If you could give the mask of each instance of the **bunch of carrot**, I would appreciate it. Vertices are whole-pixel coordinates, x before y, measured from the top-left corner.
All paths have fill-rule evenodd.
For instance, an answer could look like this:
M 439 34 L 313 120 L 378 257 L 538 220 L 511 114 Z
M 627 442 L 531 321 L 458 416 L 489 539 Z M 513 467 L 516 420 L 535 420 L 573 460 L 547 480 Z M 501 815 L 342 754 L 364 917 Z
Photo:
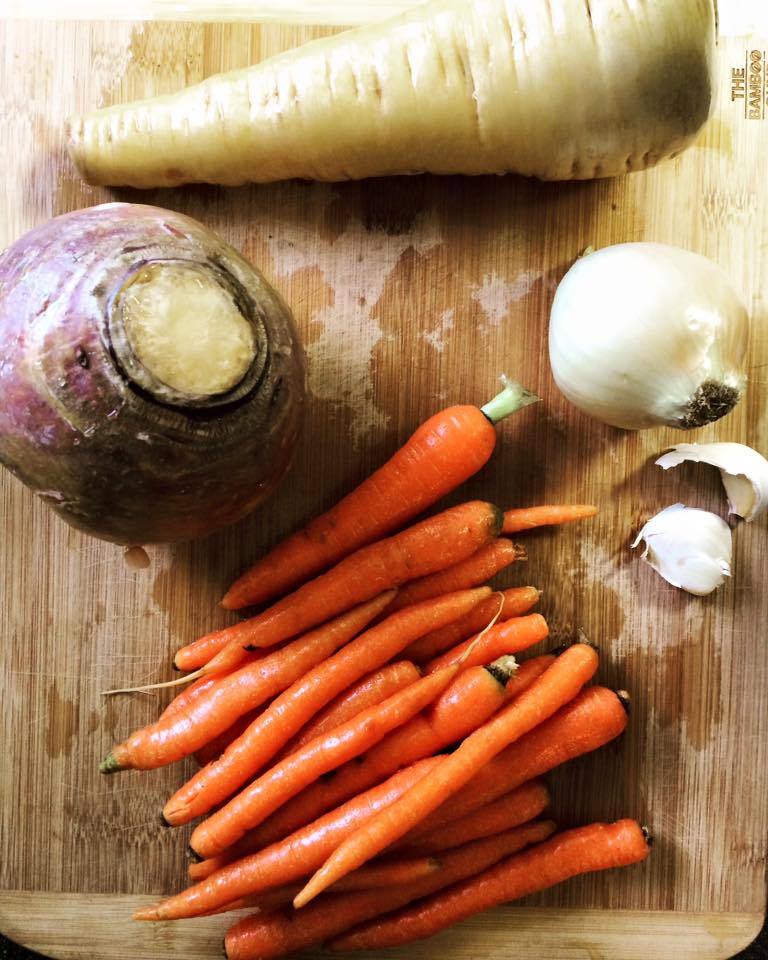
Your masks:
M 421 512 L 480 468 L 493 451 L 499 397 L 484 408 L 452 407 L 427 421 L 394 457 L 332 509 L 278 546 L 235 583 L 223 600 L 228 609 L 274 601 L 251 618 L 205 636 L 179 651 L 174 662 L 191 681 L 156 720 L 113 748 L 100 769 L 108 774 L 126 768 L 151 769 L 195 754 L 202 766 L 166 803 L 162 817 L 173 827 L 202 817 L 191 835 L 190 888 L 134 915 L 143 920 L 177 919 L 252 907 L 258 911 L 229 930 L 225 945 L 229 958 L 275 957 L 322 941 L 339 950 L 384 946 L 427 935 L 482 908 L 536 891 L 580 872 L 635 862 L 648 854 L 646 836 L 633 820 L 558 833 L 549 820 L 538 820 L 550 800 L 539 775 L 620 735 L 627 722 L 622 698 L 601 686 L 587 686 L 598 668 L 598 653 L 586 642 L 517 662 L 516 655 L 548 637 L 547 621 L 532 611 L 540 592 L 530 585 L 493 592 L 485 582 L 526 555 L 506 534 L 592 516 L 592 506 L 545 506 L 503 512 L 488 502 L 468 502 L 407 525 Z M 509 385 L 512 402 L 520 405 L 520 388 Z

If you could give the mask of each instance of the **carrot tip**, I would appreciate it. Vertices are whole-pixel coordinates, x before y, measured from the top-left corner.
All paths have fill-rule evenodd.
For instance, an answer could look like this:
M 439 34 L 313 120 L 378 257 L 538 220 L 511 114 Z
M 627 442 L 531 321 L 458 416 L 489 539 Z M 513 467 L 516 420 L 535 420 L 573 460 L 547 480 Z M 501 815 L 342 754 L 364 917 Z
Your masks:
M 649 849 L 653 847 L 655 841 L 649 830 L 644 824 L 641 828 L 642 834 Z
M 631 697 L 628 691 L 621 689 L 621 690 L 614 691 L 626 714 L 629 716 L 631 712 Z
M 159 818 L 160 825 L 165 828 L 169 828 L 174 825 L 168 821 L 165 816 L 163 812 L 161 811 Z
M 317 896 L 326 886 L 317 877 L 313 877 L 296 896 L 293 901 L 293 908 L 298 909 L 304 906 Z
M 99 764 L 99 772 L 103 774 L 112 774 L 125 769 L 119 762 L 111 752 L 110 752 L 104 760 Z
M 518 668 L 518 664 L 514 655 L 504 655 L 491 663 L 484 666 L 486 670 L 503 688 L 514 675 Z
M 161 919 L 159 914 L 157 905 L 152 905 L 147 907 L 136 910 L 132 915 L 132 920 L 143 921 L 155 921 Z
M 600 653 L 599 646 L 587 639 L 583 633 L 579 630 L 579 635 L 576 640 L 568 641 L 548 652 L 555 656 L 559 656 L 566 652 L 568 649 L 577 644 L 589 647 L 597 653 Z
M 201 863 L 204 859 L 190 846 L 187 847 L 186 853 L 188 860 L 192 863 Z M 166 821 L 165 821 L 165 817 L 161 814 L 162 818 L 169 827 L 171 825 Z

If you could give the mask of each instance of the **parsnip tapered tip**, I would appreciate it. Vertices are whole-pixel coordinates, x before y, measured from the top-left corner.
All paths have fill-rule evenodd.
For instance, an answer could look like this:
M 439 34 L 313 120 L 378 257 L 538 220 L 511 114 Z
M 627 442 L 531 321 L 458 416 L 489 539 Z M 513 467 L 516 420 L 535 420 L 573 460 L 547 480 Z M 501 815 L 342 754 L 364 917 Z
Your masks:
M 111 751 L 104 760 L 99 764 L 99 772 L 103 774 L 113 774 L 122 770 L 125 769 Z

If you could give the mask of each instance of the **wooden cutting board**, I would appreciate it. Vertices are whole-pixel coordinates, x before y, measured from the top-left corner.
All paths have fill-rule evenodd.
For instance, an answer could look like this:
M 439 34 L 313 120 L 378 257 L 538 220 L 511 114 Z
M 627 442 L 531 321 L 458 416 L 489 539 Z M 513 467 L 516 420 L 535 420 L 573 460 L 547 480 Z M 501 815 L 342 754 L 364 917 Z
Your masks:
M 259 265 L 292 305 L 307 348 L 311 396 L 303 441 L 290 473 L 268 508 L 230 529 L 196 543 L 147 548 L 145 567 L 121 549 L 73 532 L 5 472 L 0 480 L 3 663 L 0 846 L 0 930 L 56 958 L 216 957 L 227 918 L 143 926 L 128 920 L 133 905 L 183 887 L 186 832 L 161 829 L 158 810 L 191 767 L 104 778 L 96 766 L 113 742 L 154 717 L 167 696 L 101 697 L 106 688 L 169 678 L 172 653 L 180 644 L 233 619 L 215 606 L 224 588 L 251 558 L 365 477 L 430 413 L 450 402 L 484 402 L 504 371 L 522 380 L 544 400 L 504 424 L 492 463 L 450 500 L 481 496 L 508 506 L 550 501 L 596 502 L 602 513 L 590 523 L 527 535 L 529 559 L 502 582 L 538 584 L 555 645 L 583 630 L 601 649 L 600 681 L 633 694 L 632 724 L 622 741 L 549 776 L 555 816 L 565 825 L 630 815 L 648 824 L 657 841 L 650 861 L 636 868 L 581 879 L 466 923 L 457 931 L 390 956 L 568 958 L 729 957 L 756 935 L 765 909 L 768 765 L 767 520 L 734 524 L 734 577 L 704 600 L 676 591 L 639 560 L 628 544 L 646 518 L 677 500 L 726 514 L 716 471 L 690 465 L 665 474 L 652 461 L 681 436 L 662 429 L 634 435 L 599 425 L 570 408 L 552 384 L 546 353 L 547 318 L 553 291 L 567 267 L 586 246 L 643 239 L 674 243 L 710 256 L 727 270 L 752 311 L 748 394 L 731 417 L 684 439 L 742 441 L 767 452 L 768 282 L 768 119 L 750 117 L 738 74 L 755 49 L 764 68 L 768 36 L 722 36 L 716 73 L 719 105 L 695 147 L 654 170 L 607 182 L 544 185 L 514 177 L 473 179 L 420 177 L 335 185 L 294 183 L 226 190 L 205 186 L 142 194 L 89 188 L 80 181 L 62 150 L 62 120 L 74 110 L 177 88 L 225 68 L 238 67 L 330 30 L 305 25 L 16 21 L 3 24 L 0 63 L 0 247 L 55 214 L 115 198 L 165 205 L 205 221 Z

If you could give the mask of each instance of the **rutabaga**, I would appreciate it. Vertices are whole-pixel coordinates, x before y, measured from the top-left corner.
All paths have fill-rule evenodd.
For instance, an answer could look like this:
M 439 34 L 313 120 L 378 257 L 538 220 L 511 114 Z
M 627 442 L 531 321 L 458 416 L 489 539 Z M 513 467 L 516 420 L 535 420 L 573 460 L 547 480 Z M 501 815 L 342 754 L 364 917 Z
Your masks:
M 602 178 L 645 168 L 687 147 L 707 120 L 711 106 L 715 21 L 713 0 L 587 0 L 433 0 L 396 18 L 320 39 L 272 57 L 249 68 L 215 76 L 173 94 L 101 109 L 72 119 L 68 126 L 69 150 L 88 182 L 144 188 L 202 181 L 231 185 L 296 178 L 334 181 L 404 173 L 481 174 L 514 172 L 550 180 Z
M 749 329 L 748 312 L 723 271 L 706 257 L 675 247 L 645 241 L 607 247 L 580 257 L 568 271 L 556 290 L 551 312 L 549 335 L 550 362 L 555 382 L 567 399 L 586 413 L 613 426 L 637 430 L 660 425 L 689 429 L 709 423 L 729 413 L 740 399 L 746 382 L 744 364 Z
M 646 544 L 642 556 L 669 584 L 701 597 L 715 590 L 731 572 L 732 538 L 730 528 L 721 518 L 710 512 L 678 503 L 663 510 L 645 524 L 632 544 L 633 549 L 642 541 Z
M 170 211 L 138 204 L 112 203 L 60 216 L 33 230 L 0 255 L 0 461 L 71 524 L 93 535 L 127 544 L 195 538 L 242 517 L 265 499 L 283 475 L 296 441 L 304 395 L 302 354 L 290 311 L 257 270 L 200 223 Z

